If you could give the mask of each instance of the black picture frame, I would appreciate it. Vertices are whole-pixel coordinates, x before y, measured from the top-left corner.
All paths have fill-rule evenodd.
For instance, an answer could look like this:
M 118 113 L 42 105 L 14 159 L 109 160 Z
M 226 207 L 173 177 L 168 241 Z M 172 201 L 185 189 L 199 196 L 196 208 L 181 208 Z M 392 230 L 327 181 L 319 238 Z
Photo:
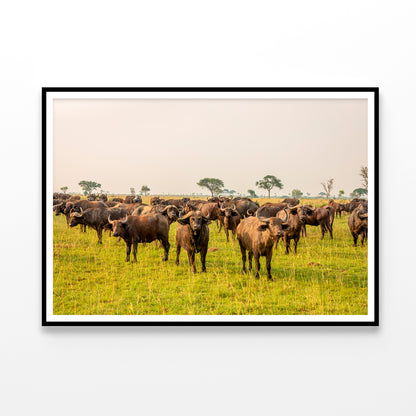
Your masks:
M 281 88 L 169 88 L 119 88 L 97 87 L 93 88 L 43 87 L 42 92 L 42 326 L 379 326 L 379 87 L 332 87 L 320 88 L 316 87 L 310 88 L 305 87 Z M 47 152 L 47 95 L 54 92 L 96 93 L 127 92 L 238 92 L 259 92 L 318 93 L 322 92 L 339 93 L 360 92 L 373 94 L 374 100 L 374 195 L 374 301 L 373 321 L 344 321 L 332 322 L 318 320 L 309 322 L 265 321 L 246 322 L 236 321 L 139 321 L 119 321 L 115 322 L 109 321 L 87 321 L 89 322 L 48 320 L 47 313 L 47 216 L 49 212 L 47 202 Z

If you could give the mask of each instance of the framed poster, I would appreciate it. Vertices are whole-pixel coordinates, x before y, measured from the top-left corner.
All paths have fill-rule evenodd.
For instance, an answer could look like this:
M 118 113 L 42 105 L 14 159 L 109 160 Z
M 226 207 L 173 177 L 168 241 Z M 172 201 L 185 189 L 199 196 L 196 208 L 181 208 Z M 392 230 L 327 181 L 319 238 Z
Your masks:
M 43 325 L 378 325 L 378 88 L 42 88 L 43 176 Z

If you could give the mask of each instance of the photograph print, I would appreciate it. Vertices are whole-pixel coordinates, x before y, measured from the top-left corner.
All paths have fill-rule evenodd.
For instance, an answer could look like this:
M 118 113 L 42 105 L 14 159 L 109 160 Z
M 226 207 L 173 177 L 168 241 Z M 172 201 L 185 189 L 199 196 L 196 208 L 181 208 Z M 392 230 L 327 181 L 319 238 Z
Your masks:
M 378 325 L 378 88 L 42 88 L 43 178 L 43 325 Z

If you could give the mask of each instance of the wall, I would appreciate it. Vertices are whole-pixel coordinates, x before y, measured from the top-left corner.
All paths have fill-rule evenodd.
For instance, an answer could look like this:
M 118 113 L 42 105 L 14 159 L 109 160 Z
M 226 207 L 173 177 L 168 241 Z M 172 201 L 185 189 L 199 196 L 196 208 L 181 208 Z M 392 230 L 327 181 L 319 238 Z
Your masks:
M 0 339 L 0 412 L 7 415 L 150 414 L 268 414 L 319 415 L 410 414 L 414 407 L 415 334 L 414 307 L 413 238 L 404 236 L 402 221 L 391 214 L 398 213 L 397 205 L 388 195 L 400 196 L 400 214 L 410 219 L 409 231 L 415 230 L 412 222 L 414 155 L 415 29 L 413 18 L 416 6 L 414 2 L 360 1 L 341 2 L 325 1 L 215 1 L 208 2 L 180 1 L 173 2 L 101 1 L 45 2 L 9 2 L 3 6 L 0 31 L 2 42 L 0 129 L 4 152 L 0 168 L 2 187 L 0 198 L 2 225 L 2 276 L 0 280 L 2 335 Z M 40 282 L 41 86 L 380 86 L 381 194 L 380 250 L 381 272 L 381 327 L 369 328 L 40 328 L 41 287 Z

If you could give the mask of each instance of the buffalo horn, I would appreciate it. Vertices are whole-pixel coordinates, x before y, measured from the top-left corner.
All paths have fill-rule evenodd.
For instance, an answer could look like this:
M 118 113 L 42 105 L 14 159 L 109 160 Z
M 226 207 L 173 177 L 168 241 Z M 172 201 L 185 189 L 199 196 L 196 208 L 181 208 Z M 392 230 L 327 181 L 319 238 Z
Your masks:
M 282 219 L 282 223 L 286 223 L 286 222 L 288 218 L 288 211 L 287 213 L 286 209 L 282 209 L 285 211 L 286 215 L 284 219 Z
M 110 215 L 108 217 L 108 222 L 109 224 L 113 224 L 115 222 L 111 220 Z
M 128 215 L 126 215 L 126 217 L 122 220 L 121 221 L 122 223 L 126 223 L 128 218 Z
M 270 219 L 271 218 L 267 218 L 260 216 L 258 210 L 256 213 L 257 220 L 258 219 L 263 222 L 267 222 L 268 223 Z

